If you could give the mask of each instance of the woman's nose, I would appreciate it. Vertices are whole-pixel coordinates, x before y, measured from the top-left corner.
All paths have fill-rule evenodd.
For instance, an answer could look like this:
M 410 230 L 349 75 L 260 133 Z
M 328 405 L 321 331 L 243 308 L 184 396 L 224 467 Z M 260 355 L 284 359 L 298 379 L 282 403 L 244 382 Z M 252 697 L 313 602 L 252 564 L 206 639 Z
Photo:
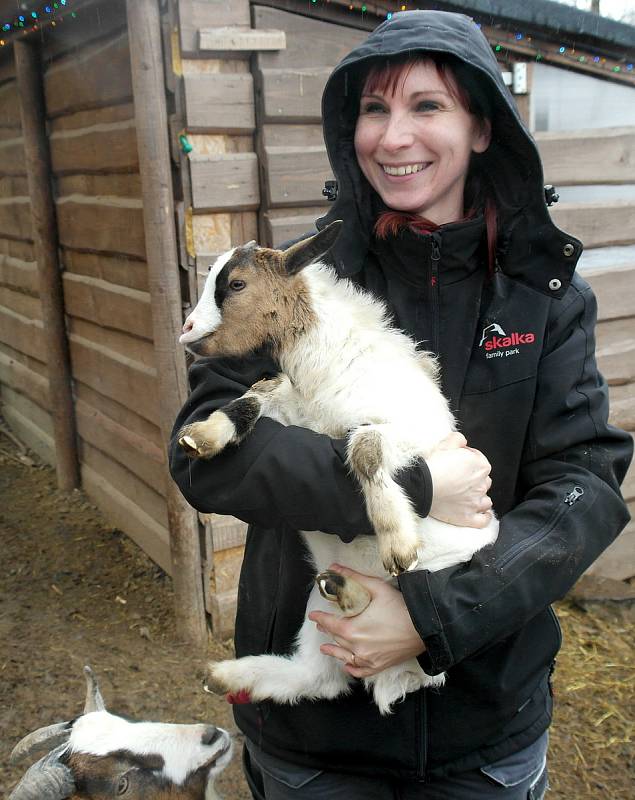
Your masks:
M 390 115 L 386 123 L 382 139 L 382 146 L 387 150 L 397 150 L 411 145 L 413 141 L 413 132 L 409 121 L 407 117 L 402 115 Z

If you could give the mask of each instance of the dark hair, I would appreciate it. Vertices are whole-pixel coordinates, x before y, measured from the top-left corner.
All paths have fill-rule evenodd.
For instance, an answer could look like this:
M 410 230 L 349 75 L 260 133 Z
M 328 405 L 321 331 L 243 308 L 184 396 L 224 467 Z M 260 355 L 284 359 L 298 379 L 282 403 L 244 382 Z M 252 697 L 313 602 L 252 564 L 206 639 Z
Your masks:
M 491 101 L 484 87 L 484 82 L 473 69 L 457 58 L 448 54 L 434 52 L 416 55 L 409 53 L 398 57 L 373 62 L 361 81 L 364 91 L 395 94 L 400 82 L 404 80 L 412 68 L 423 61 L 432 62 L 447 90 L 461 106 L 480 121 L 492 120 L 493 113 Z M 470 218 L 482 211 L 485 219 L 487 238 L 488 266 L 491 273 L 494 269 L 497 237 L 497 209 L 494 191 L 486 170 L 482 168 L 479 154 L 473 154 L 465 186 L 464 200 L 465 218 Z M 413 213 L 392 211 L 386 211 L 379 215 L 374 228 L 375 235 L 381 238 L 397 233 L 400 228 L 407 227 L 421 233 L 431 232 L 437 229 L 438 225 Z

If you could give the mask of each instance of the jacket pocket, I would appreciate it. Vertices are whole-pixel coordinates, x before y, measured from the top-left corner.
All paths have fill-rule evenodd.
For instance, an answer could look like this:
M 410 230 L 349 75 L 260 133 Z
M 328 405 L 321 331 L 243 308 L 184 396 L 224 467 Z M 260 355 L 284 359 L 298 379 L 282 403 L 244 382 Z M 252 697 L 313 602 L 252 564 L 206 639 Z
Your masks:
M 520 751 L 491 764 L 480 767 L 482 773 L 499 785 L 507 788 L 521 785 L 526 782 L 530 784 L 541 775 L 545 768 L 549 738 L 548 732 L 546 730 L 534 743 Z
M 253 764 L 262 772 L 275 781 L 291 789 L 302 789 L 322 774 L 324 770 L 317 770 L 292 764 L 265 753 L 250 742 L 247 741 L 246 745 Z

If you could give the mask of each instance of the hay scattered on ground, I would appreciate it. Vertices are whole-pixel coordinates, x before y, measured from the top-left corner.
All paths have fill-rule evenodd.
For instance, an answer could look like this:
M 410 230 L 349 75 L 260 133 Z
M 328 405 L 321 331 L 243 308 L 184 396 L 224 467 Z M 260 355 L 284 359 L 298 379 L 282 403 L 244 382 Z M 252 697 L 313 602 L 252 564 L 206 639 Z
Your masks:
M 596 603 L 583 608 L 569 599 L 556 608 L 563 629 L 564 643 L 558 659 L 554 682 L 556 706 L 550 754 L 552 792 L 550 800 L 571 800 L 575 798 L 606 798 L 612 800 L 622 800 L 633 796 L 635 784 L 633 744 L 635 723 L 635 685 L 634 632 L 635 608 L 632 604 Z

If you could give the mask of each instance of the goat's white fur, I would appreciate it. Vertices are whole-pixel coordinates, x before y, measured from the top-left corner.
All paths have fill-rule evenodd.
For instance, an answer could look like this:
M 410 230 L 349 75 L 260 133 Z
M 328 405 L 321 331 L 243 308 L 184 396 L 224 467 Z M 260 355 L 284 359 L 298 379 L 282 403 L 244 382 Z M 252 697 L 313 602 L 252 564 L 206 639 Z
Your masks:
M 356 438 L 374 432 L 381 437 L 382 464 L 372 481 L 356 473 L 362 485 L 370 519 L 395 532 L 395 541 L 414 541 L 418 554 L 417 569 L 434 571 L 469 560 L 475 552 L 496 540 L 498 524 L 494 516 L 486 529 L 463 528 L 416 516 L 404 491 L 393 481 L 392 476 L 419 457 L 427 458 L 437 443 L 456 428 L 454 419 L 436 381 L 436 364 L 430 354 L 419 352 L 411 339 L 389 323 L 384 304 L 346 280 L 340 280 L 329 267 L 315 262 L 301 272 L 317 322 L 278 353 L 282 375 L 276 389 L 259 395 L 263 403 L 261 413 L 288 425 L 298 425 L 338 438 L 353 430 L 349 444 L 349 460 Z M 352 680 L 338 660 L 320 653 L 320 645 L 331 640 L 306 618 L 297 637 L 296 648 L 290 656 L 262 655 L 221 662 L 211 667 L 212 682 L 234 692 L 247 689 L 254 701 L 269 699 L 286 704 L 305 699 L 329 699 L 349 691 Z M 360 536 L 345 544 L 336 536 L 317 532 L 302 533 L 318 573 L 336 562 L 368 575 L 387 578 L 378 550 L 379 536 Z M 414 659 L 364 680 L 382 714 L 391 712 L 391 705 L 419 687 L 443 684 L 444 675 L 428 676 Z M 200 331 L 206 327 L 196 320 L 222 319 L 221 308 L 212 313 L 203 307 L 214 297 L 213 283 L 218 272 L 218 261 L 211 271 L 201 300 L 189 318 Z M 314 586 L 306 610 L 334 610 Z M 208 419 L 224 415 L 221 409 Z M 222 255 L 219 263 L 226 264 L 229 259 Z
M 201 724 L 176 724 L 153 722 L 132 722 L 105 710 L 84 714 L 74 723 L 68 745 L 68 752 L 102 756 L 121 750 L 126 750 L 139 755 L 155 755 L 163 757 L 164 765 L 161 771 L 164 777 L 176 786 L 181 785 L 189 775 L 208 762 L 227 745 L 228 739 L 226 735 L 210 745 L 202 744 L 202 738 L 208 726 Z M 231 748 L 220 757 L 214 766 L 215 775 L 221 771 L 231 758 Z

